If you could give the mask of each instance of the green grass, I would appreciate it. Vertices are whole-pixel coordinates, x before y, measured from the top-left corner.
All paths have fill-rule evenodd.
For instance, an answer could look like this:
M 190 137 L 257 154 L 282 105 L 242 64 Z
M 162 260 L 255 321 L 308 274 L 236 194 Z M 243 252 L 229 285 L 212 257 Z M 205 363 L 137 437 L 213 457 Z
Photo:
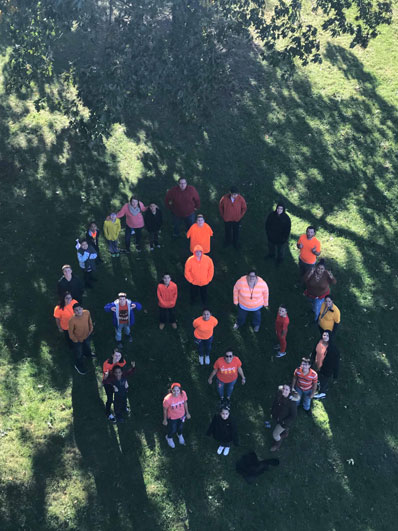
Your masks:
M 100 148 L 92 147 L 85 138 L 68 126 L 68 118 L 45 104 L 37 111 L 29 97 L 7 96 L 0 87 L 1 314 L 0 345 L 0 527 L 4 530 L 114 530 L 158 530 L 261 530 L 266 529 L 395 530 L 395 514 L 398 434 L 395 411 L 396 387 L 397 199 L 398 62 L 396 46 L 398 28 L 396 14 L 394 23 L 364 51 L 347 49 L 345 39 L 326 43 L 323 64 L 300 71 L 290 83 L 282 80 L 243 47 L 236 50 L 232 67 L 236 85 L 201 127 L 181 124 L 164 109 L 144 104 L 123 125 L 115 124 Z M 216 444 L 203 436 L 216 406 L 216 393 L 206 382 L 210 370 L 198 366 L 190 323 L 201 311 L 190 307 L 182 269 L 189 250 L 186 242 L 171 240 L 169 220 L 164 226 L 161 251 L 122 258 L 120 266 L 107 259 L 99 274 L 98 286 L 84 298 L 95 320 L 94 346 L 99 358 L 94 370 L 83 378 L 72 371 L 69 354 L 57 332 L 52 317 L 60 266 L 69 261 L 78 272 L 74 243 L 92 217 L 100 223 L 109 210 L 122 204 L 133 189 L 146 204 L 152 199 L 161 204 L 176 175 L 185 175 L 199 190 L 206 219 L 216 232 L 213 245 L 216 274 L 210 289 L 211 307 L 220 323 L 215 332 L 213 358 L 231 344 L 243 362 L 248 384 L 233 391 L 233 411 L 238 420 L 242 446 L 224 460 L 215 455 Z M 324 403 L 316 403 L 313 422 L 300 413 L 292 434 L 280 452 L 281 465 L 249 487 L 234 472 L 235 459 L 250 448 L 267 458 L 271 434 L 264 427 L 277 385 L 289 380 L 301 356 L 312 349 L 318 333 L 308 322 L 307 306 L 298 286 L 295 239 L 309 223 L 316 225 L 326 258 L 338 282 L 333 294 L 343 316 L 338 338 L 342 356 L 341 376 Z M 126 291 L 148 311 L 138 314 L 133 345 L 126 356 L 137 361 L 137 372 L 130 385 L 131 421 L 116 428 L 105 420 L 100 367 L 114 345 L 111 318 L 101 310 L 121 289 Z M 233 283 L 253 264 L 269 284 L 271 307 L 258 336 L 245 327 L 239 334 L 230 331 L 236 314 L 231 300 Z M 186 426 L 187 447 L 172 451 L 165 445 L 161 403 L 169 382 L 181 381 L 189 396 L 192 419 Z M 287 261 L 279 270 L 265 260 L 264 219 L 278 198 L 283 198 L 294 223 Z M 243 224 L 241 253 L 222 249 L 223 226 L 217 214 L 217 201 L 231 183 L 238 183 L 249 207 Z M 156 281 L 168 269 L 179 285 L 178 332 L 157 330 Z M 274 360 L 272 348 L 274 320 L 279 302 L 287 303 L 291 322 L 286 359 Z M 54 85 L 47 93 L 74 100 L 77 92 Z M 85 117 L 90 110 L 79 106 Z

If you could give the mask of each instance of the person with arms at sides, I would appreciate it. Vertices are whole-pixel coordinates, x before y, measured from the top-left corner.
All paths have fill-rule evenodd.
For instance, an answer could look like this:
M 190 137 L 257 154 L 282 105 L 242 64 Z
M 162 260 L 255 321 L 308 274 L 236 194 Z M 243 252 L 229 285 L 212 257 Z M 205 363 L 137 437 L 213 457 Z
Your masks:
M 175 313 L 175 308 L 178 295 L 178 286 L 172 281 L 169 273 L 164 273 L 162 280 L 157 287 L 157 294 L 159 310 L 159 326 L 160 330 L 164 329 L 166 323 L 169 322 L 174 330 L 177 328 Z
M 80 303 L 74 303 L 73 308 L 74 314 L 69 321 L 68 327 L 69 331 L 69 336 L 72 342 L 75 355 L 75 364 L 74 366 L 77 372 L 82 375 L 86 374 L 83 363 L 83 356 L 90 358 L 95 357 L 95 354 L 91 352 L 90 337 L 93 331 L 93 325 L 90 313 L 88 310 L 83 309 Z
M 153 251 L 155 247 L 160 248 L 159 239 L 159 232 L 162 226 L 163 222 L 163 218 L 162 213 L 158 206 L 153 202 L 151 202 L 148 207 L 144 215 L 145 226 L 149 234 L 150 238 L 150 250 Z
M 188 408 L 188 400 L 186 392 L 181 388 L 181 384 L 174 382 L 171 386 L 168 394 L 164 397 L 163 404 L 163 425 L 168 427 L 168 431 L 166 437 L 167 444 L 172 448 L 175 448 L 175 445 L 173 437 L 176 432 L 180 444 L 185 446 L 185 441 L 182 433 L 185 420 L 191 418 Z
M 144 226 L 144 219 L 143 214 L 147 209 L 144 204 L 133 196 L 131 196 L 129 202 L 125 204 L 117 214 L 117 218 L 126 217 L 125 240 L 126 251 L 129 252 L 130 248 L 131 235 L 135 235 L 135 246 L 137 251 L 141 252 L 141 244 L 142 230 Z
M 59 332 L 63 333 L 67 344 L 69 348 L 73 348 L 73 344 L 69 336 L 69 321 L 74 314 L 73 305 L 79 302 L 71 297 L 73 296 L 70 293 L 66 292 L 58 305 L 54 309 L 53 315 L 55 319 L 57 327 Z
M 192 256 L 187 259 L 184 270 L 184 275 L 190 286 L 190 300 L 191 304 L 194 304 L 199 294 L 203 305 L 206 305 L 207 301 L 207 287 L 212 280 L 214 275 L 214 265 L 212 259 L 203 253 L 203 249 L 200 245 L 196 245 Z
M 195 342 L 198 348 L 200 366 L 204 364 L 209 365 L 210 363 L 210 357 L 211 347 L 213 340 L 213 334 L 214 328 L 218 325 L 218 321 L 207 308 L 204 308 L 201 317 L 196 318 L 193 322 Z
M 284 439 L 288 437 L 290 428 L 291 428 L 295 421 L 297 416 L 297 404 L 300 399 L 298 393 L 291 389 L 289 385 L 285 384 L 279 386 L 278 389 L 277 394 L 273 403 L 271 413 L 272 417 L 276 424 L 272 434 L 274 443 L 270 450 L 273 451 L 278 451 Z
M 201 245 L 203 249 L 203 253 L 207 254 L 210 253 L 210 243 L 213 232 L 210 226 L 206 223 L 202 214 L 198 214 L 196 219 L 196 223 L 192 224 L 187 233 L 187 237 L 190 241 L 190 250 L 192 253 L 196 245 Z
M 81 303 L 83 297 L 84 291 L 84 287 L 82 282 L 79 277 L 78 277 L 73 274 L 71 266 L 68 264 L 66 264 L 61 267 L 63 275 L 58 281 L 57 286 L 58 296 L 61 301 L 66 293 L 70 293 L 74 299 Z
M 206 433 L 207 436 L 212 436 L 218 442 L 219 446 L 217 450 L 217 454 L 227 456 L 230 451 L 232 441 L 237 446 L 239 446 L 238 432 L 235 420 L 231 417 L 229 408 L 225 406 L 220 409 L 219 413 L 214 416 Z
M 330 331 L 330 335 L 333 336 L 335 335 L 341 320 L 341 313 L 338 307 L 334 304 L 332 299 L 330 295 L 326 295 L 324 301 L 321 306 L 319 316 L 318 323 L 321 334 L 326 330 Z
M 315 368 L 318 373 L 320 387 L 318 393 L 314 395 L 314 399 L 325 399 L 329 387 L 330 379 L 333 377 L 336 382 L 339 372 L 340 354 L 338 349 L 331 337 L 330 331 L 326 330 L 323 333 L 321 338 L 314 349 L 312 355 Z
M 86 239 L 76 240 L 77 257 L 79 265 L 83 271 L 84 280 L 86 288 L 93 288 L 93 282 L 97 280 L 94 274 L 96 270 L 96 262 L 97 254 L 92 244 L 89 244 Z
M 247 275 L 242 276 L 235 284 L 233 290 L 233 302 L 238 308 L 238 315 L 237 320 L 233 327 L 235 331 L 244 324 L 249 313 L 252 315 L 252 324 L 254 332 L 258 332 L 261 324 L 261 310 L 264 306 L 268 310 L 269 300 L 269 292 L 267 284 L 262 278 L 258 276 L 255 270 L 250 270 Z
M 169 190 L 168 191 L 165 198 L 165 206 L 171 211 L 173 222 L 173 236 L 178 238 L 181 221 L 183 221 L 187 231 L 194 222 L 195 211 L 200 208 L 200 200 L 199 195 L 194 186 L 187 184 L 187 180 L 183 177 L 178 178 L 178 184 Z
M 297 247 L 300 251 L 299 260 L 299 266 L 301 277 L 309 270 L 314 268 L 316 261 L 317 257 L 321 254 L 321 245 L 319 241 L 315 236 L 315 229 L 312 225 L 306 228 L 306 233 L 301 235 L 297 242 Z
M 311 303 L 315 318 L 315 322 L 317 322 L 319 317 L 320 309 L 326 295 L 329 295 L 330 291 L 330 286 L 336 284 L 336 281 L 331 271 L 327 271 L 324 259 L 320 259 L 314 268 L 310 269 L 304 274 L 303 278 L 306 288 L 304 294 Z
M 103 231 L 108 244 L 108 248 L 109 252 L 113 258 L 120 256 L 120 252 L 118 244 L 118 240 L 121 229 L 121 224 L 120 219 L 117 218 L 117 214 L 113 211 L 106 219 L 104 222 Z
M 311 363 L 309 358 L 302 358 L 301 365 L 295 371 L 293 377 L 291 388 L 298 393 L 300 397 L 297 403 L 298 406 L 303 399 L 303 410 L 309 415 L 311 415 L 311 401 L 316 393 L 318 378 L 318 376 L 315 370 L 311 369 Z
M 269 214 L 266 220 L 265 227 L 268 243 L 268 254 L 266 258 L 274 258 L 276 253 L 276 263 L 279 264 L 282 262 L 285 255 L 286 245 L 288 241 L 291 229 L 291 222 L 290 218 L 286 213 L 284 204 L 280 202 L 276 205 L 276 209 Z
M 130 344 L 132 340 L 131 328 L 135 322 L 134 310 L 140 311 L 142 309 L 142 305 L 138 302 L 133 302 L 129 299 L 127 297 L 126 293 L 122 292 L 118 294 L 118 298 L 112 302 L 105 305 L 104 310 L 107 312 L 113 312 L 113 322 L 115 329 L 115 339 L 120 344 L 122 340 L 122 335 L 123 329 L 128 337 Z
M 235 186 L 231 186 L 230 193 L 224 195 L 219 202 L 219 212 L 224 222 L 225 236 L 224 246 L 230 245 L 231 241 L 236 249 L 239 247 L 239 235 L 240 223 L 247 210 L 247 205 L 245 200 L 242 195 L 239 194 L 237 189 Z
M 103 381 L 104 385 L 112 385 L 114 392 L 114 420 L 110 418 L 111 422 L 124 423 L 124 413 L 128 413 L 129 409 L 127 405 L 128 384 L 127 380 L 135 371 L 135 361 L 131 361 L 131 368 L 125 371 L 118 365 L 114 365 L 111 374 Z
M 279 307 L 277 316 L 275 324 L 275 329 L 278 342 L 273 349 L 278 350 L 276 357 L 279 358 L 286 356 L 287 341 L 286 340 L 288 328 L 290 321 L 288 316 L 286 307 L 284 305 L 280 305 Z
M 236 356 L 234 356 L 232 349 L 228 349 L 224 356 L 218 358 L 213 366 L 213 370 L 208 379 L 208 384 L 212 386 L 213 378 L 216 377 L 217 390 L 220 400 L 221 406 L 230 405 L 230 398 L 238 378 L 238 373 L 241 377 L 243 385 L 247 382 L 243 372 L 241 360 Z
M 96 262 L 98 264 L 102 263 L 102 260 L 100 256 L 99 245 L 99 238 L 100 232 L 95 221 L 91 221 L 87 230 L 86 235 L 86 239 L 89 244 L 94 248 L 97 255 Z
M 111 374 L 114 367 L 118 366 L 123 369 L 126 364 L 126 360 L 123 358 L 119 348 L 115 346 L 112 357 L 106 359 L 103 365 L 103 376 L 102 381 L 103 385 L 107 398 L 105 409 L 107 418 L 112 422 L 116 422 L 115 416 L 111 412 L 111 407 L 113 402 L 114 392 L 114 386 L 110 383 L 104 383 Z

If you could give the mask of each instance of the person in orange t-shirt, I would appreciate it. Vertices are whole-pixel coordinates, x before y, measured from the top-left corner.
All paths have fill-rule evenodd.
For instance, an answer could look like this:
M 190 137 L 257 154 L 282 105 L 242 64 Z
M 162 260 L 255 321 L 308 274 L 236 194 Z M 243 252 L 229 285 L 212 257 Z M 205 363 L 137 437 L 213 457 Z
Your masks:
M 159 326 L 160 330 L 164 329 L 166 323 L 169 322 L 174 330 L 177 328 L 176 320 L 174 310 L 176 304 L 178 293 L 177 285 L 171 281 L 171 277 L 169 273 L 164 273 L 162 280 L 158 285 L 157 290 L 157 294 L 159 310 Z
M 235 384 L 238 378 L 238 373 L 242 379 L 242 386 L 247 382 L 243 372 L 241 360 L 237 357 L 233 355 L 232 349 L 228 349 L 223 357 L 219 357 L 214 364 L 214 368 L 208 379 L 209 385 L 212 385 L 214 376 L 216 376 L 217 387 L 217 391 L 220 397 L 221 405 L 229 405 L 231 395 Z M 224 392 L 226 396 L 224 400 Z
M 218 324 L 218 320 L 212 316 L 210 311 L 206 307 L 203 311 L 202 316 L 197 318 L 193 322 L 195 342 L 198 348 L 200 366 L 204 364 L 204 355 L 205 357 L 205 364 L 210 365 L 210 355 L 213 338 L 213 330 Z
M 175 448 L 175 444 L 172 436 L 177 433 L 178 438 L 180 445 L 185 445 L 185 441 L 182 432 L 185 419 L 190 419 L 191 417 L 188 408 L 188 400 L 186 392 L 181 387 L 180 383 L 176 382 L 172 384 L 168 394 L 164 397 L 163 404 L 163 425 L 168 427 L 168 432 L 166 436 L 166 441 L 171 448 Z
M 317 257 L 321 254 L 321 245 L 319 241 L 315 236 L 316 232 L 314 226 L 310 226 L 306 228 L 306 233 L 301 235 L 297 242 L 297 247 L 300 251 L 299 260 L 299 266 L 302 277 L 306 272 L 314 267 L 316 262 Z
M 61 300 L 59 304 L 54 309 L 53 315 L 55 319 L 59 332 L 63 333 L 67 343 L 70 349 L 74 348 L 73 347 L 73 343 L 69 336 L 69 321 L 74 314 L 73 305 L 79 302 L 73 298 L 70 292 L 65 292 L 64 296 Z
M 194 304 L 199 292 L 203 305 L 206 305 L 207 301 L 207 286 L 213 278 L 214 274 L 214 265 L 212 259 L 203 253 L 203 249 L 201 245 L 196 245 L 194 248 L 193 255 L 186 260 L 184 271 L 184 275 L 186 279 L 190 284 L 190 294 L 191 304 Z
M 210 253 L 210 240 L 213 235 L 213 232 L 210 226 L 206 223 L 202 214 L 198 214 L 195 223 L 190 227 L 187 233 L 187 238 L 190 239 L 190 251 L 193 252 L 196 245 L 201 245 L 205 254 Z

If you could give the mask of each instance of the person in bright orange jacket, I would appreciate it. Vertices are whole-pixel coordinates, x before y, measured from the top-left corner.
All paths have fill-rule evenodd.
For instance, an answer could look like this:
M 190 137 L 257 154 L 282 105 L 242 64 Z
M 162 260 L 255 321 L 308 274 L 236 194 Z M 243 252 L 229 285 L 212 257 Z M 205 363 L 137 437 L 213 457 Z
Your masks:
M 176 284 L 171 279 L 170 274 L 166 273 L 163 275 L 162 282 L 158 283 L 157 292 L 159 311 L 159 327 L 162 331 L 168 321 L 171 325 L 175 330 L 177 327 L 174 311 L 178 294 L 178 289 Z
M 206 223 L 203 215 L 198 213 L 196 221 L 189 229 L 187 233 L 187 237 L 190 241 L 190 251 L 193 252 L 196 245 L 201 245 L 205 254 L 210 253 L 211 239 L 213 235 L 213 231 L 210 226 Z
M 203 304 L 206 305 L 207 301 L 207 287 L 213 278 L 214 274 L 214 265 L 212 259 L 203 253 L 203 249 L 201 245 L 195 245 L 193 255 L 186 260 L 184 273 L 185 277 L 190 284 L 190 294 L 191 304 L 193 304 L 197 298 L 199 293 Z

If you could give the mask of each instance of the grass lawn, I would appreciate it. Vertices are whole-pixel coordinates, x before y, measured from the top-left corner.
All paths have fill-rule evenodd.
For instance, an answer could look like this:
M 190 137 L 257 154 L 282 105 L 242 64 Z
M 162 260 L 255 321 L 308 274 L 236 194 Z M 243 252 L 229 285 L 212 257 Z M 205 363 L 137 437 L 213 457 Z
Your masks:
M 396 528 L 398 458 L 396 321 L 397 315 L 398 143 L 398 23 L 396 10 L 394 22 L 365 50 L 349 50 L 344 39 L 325 42 L 323 64 L 300 70 L 291 82 L 280 79 L 278 72 L 261 64 L 253 52 L 237 48 L 231 68 L 236 84 L 202 126 L 181 123 L 170 113 L 153 105 L 142 105 L 134 118 L 113 126 L 100 149 L 94 146 L 68 125 L 68 118 L 45 102 L 37 109 L 31 99 L 4 93 L 7 55 L 3 46 L 0 83 L 0 276 L 1 284 L 0 349 L 0 527 L 3 531 L 28 530 L 245 530 L 391 530 Z M 248 384 L 234 388 L 232 409 L 239 426 L 241 447 L 233 448 L 228 458 L 216 456 L 216 443 L 204 435 L 219 400 L 207 383 L 210 368 L 199 366 L 190 322 L 200 314 L 200 306 L 191 308 L 182 270 L 189 251 L 186 240 L 171 240 L 171 224 L 166 215 L 160 251 L 135 253 L 112 262 L 102 242 L 104 261 L 96 288 L 83 301 L 95 320 L 93 343 L 98 359 L 86 376 L 77 375 L 52 317 L 61 265 L 68 262 L 79 273 L 73 240 L 83 234 L 88 221 L 95 218 L 100 226 L 110 209 L 120 207 L 133 190 L 145 204 L 153 200 L 162 206 L 165 193 L 180 174 L 199 189 L 204 216 L 214 230 L 213 255 L 216 273 L 209 290 L 211 311 L 219 320 L 213 345 L 212 360 L 231 345 L 242 360 Z M 271 433 L 264 427 L 277 386 L 289 381 L 302 355 L 310 353 L 318 337 L 299 284 L 295 240 L 309 224 L 316 225 L 325 256 L 338 282 L 332 294 L 343 315 L 337 340 L 342 354 L 341 375 L 324 402 L 315 403 L 313 420 L 300 411 L 295 427 L 279 453 L 280 465 L 249 487 L 233 470 L 237 457 L 253 448 L 263 458 L 270 457 Z M 133 415 L 125 425 L 111 426 L 105 418 L 101 367 L 114 345 L 111 317 L 102 310 L 123 289 L 146 309 L 137 315 L 133 345 L 126 345 L 126 357 L 138 364 L 128 392 Z M 238 332 L 231 331 L 236 312 L 232 302 L 232 284 L 253 265 L 270 286 L 270 308 L 257 335 L 247 326 Z M 185 424 L 187 447 L 172 450 L 165 445 L 161 403 L 171 381 L 181 381 L 188 395 L 192 419 Z M 281 197 L 293 221 L 288 257 L 279 269 L 265 259 L 264 218 Z M 241 235 L 242 250 L 222 249 L 223 225 L 218 216 L 218 199 L 236 183 L 249 204 Z M 178 331 L 157 329 L 156 284 L 167 269 L 179 285 Z M 279 303 L 289 306 L 288 356 L 277 361 L 273 356 L 274 321 Z M 77 98 L 75 90 L 54 84 L 47 91 L 67 99 Z

